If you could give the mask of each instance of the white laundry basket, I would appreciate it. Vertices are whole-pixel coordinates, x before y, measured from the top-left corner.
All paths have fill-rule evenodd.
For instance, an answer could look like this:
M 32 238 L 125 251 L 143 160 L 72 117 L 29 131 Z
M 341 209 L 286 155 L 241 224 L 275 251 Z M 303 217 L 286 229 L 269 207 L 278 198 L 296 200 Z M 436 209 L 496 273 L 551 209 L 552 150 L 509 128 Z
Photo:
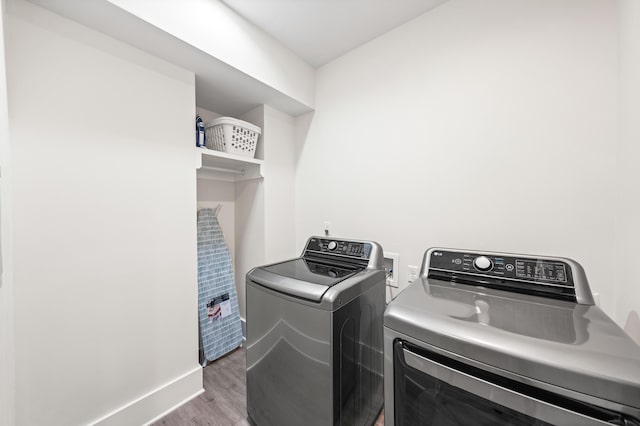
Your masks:
M 229 117 L 221 117 L 206 123 L 206 144 L 207 148 L 238 155 L 250 157 L 254 157 L 256 146 L 261 130 L 259 127 L 244 121 Z

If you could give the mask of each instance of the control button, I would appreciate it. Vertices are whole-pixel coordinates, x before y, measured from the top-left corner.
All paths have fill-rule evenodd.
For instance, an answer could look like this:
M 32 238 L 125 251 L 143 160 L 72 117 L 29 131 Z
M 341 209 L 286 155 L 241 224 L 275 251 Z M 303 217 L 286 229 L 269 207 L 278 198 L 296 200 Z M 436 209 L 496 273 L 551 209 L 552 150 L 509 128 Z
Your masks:
M 513 272 L 514 268 L 513 264 L 506 264 L 506 270 L 511 272 L 512 270 Z
M 335 250 L 337 247 L 337 243 L 334 241 L 332 241 L 328 243 L 327 249 L 331 251 Z
M 480 256 L 476 258 L 475 257 L 473 264 L 476 269 L 480 271 L 488 271 L 492 269 L 493 265 L 491 261 L 488 257 L 484 256 Z

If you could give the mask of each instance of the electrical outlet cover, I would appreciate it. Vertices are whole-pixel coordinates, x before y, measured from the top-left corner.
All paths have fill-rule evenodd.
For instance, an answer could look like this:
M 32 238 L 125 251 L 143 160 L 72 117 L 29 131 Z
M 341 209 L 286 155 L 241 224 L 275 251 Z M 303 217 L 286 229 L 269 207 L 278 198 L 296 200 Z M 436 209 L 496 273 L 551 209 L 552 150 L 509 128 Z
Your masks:
M 384 252 L 384 267 L 388 274 L 387 279 L 387 285 L 391 287 L 398 288 L 399 286 L 399 254 L 396 253 Z
M 408 268 L 408 282 L 411 283 L 417 279 L 418 277 L 419 272 L 419 268 L 417 266 L 409 265 Z

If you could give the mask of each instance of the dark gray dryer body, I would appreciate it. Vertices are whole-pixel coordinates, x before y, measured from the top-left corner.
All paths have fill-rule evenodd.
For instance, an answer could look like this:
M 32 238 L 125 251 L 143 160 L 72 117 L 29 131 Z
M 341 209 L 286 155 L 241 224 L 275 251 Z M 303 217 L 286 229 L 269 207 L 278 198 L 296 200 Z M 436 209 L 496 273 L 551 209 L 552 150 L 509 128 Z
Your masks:
M 385 426 L 402 426 L 428 424 L 455 425 L 490 425 L 499 424 L 522 425 L 640 425 L 640 348 L 594 303 L 583 268 L 571 259 L 445 249 L 429 249 L 425 255 L 420 277 L 389 304 L 385 314 Z
M 383 255 L 381 247 L 375 242 L 313 237 L 308 240 L 301 258 L 256 268 L 247 274 L 247 408 L 250 422 L 260 426 L 371 425 L 375 420 L 383 404 L 383 355 L 382 317 L 385 306 L 385 273 L 382 266 Z

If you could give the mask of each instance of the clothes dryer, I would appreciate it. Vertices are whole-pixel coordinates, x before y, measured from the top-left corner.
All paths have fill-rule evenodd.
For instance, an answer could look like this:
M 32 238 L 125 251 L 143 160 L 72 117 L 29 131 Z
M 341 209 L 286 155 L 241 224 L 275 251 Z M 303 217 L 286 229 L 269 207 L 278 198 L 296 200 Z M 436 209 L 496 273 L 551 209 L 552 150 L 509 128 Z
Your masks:
M 390 303 L 384 315 L 385 359 L 385 426 L 434 425 L 640 425 L 640 348 L 595 304 L 583 268 L 572 260 L 564 258 L 433 248 L 425 253 L 419 278 Z

